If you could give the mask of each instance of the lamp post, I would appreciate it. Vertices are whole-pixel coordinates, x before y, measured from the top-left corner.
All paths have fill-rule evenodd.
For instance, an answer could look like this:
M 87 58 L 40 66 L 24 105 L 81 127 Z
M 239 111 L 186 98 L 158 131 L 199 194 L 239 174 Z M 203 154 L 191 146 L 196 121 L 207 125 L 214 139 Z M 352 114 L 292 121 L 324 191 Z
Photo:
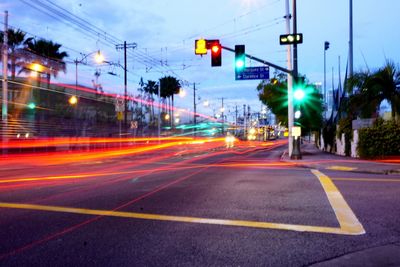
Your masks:
M 329 48 L 330 43 L 326 41 L 324 43 L 324 97 L 325 111 L 325 115 L 324 116 L 326 120 L 327 99 L 326 82 L 326 52 Z
M 77 98 L 78 80 L 78 65 L 79 63 L 83 63 L 86 64 L 86 61 L 88 57 L 96 53 L 95 58 L 96 63 L 102 63 L 104 60 L 104 58 L 100 51 L 100 50 L 96 51 L 86 54 L 81 53 L 82 58 L 80 60 L 76 59 L 74 60 L 75 66 L 75 95 L 71 97 L 70 102 L 72 104 L 76 104 L 77 102 Z

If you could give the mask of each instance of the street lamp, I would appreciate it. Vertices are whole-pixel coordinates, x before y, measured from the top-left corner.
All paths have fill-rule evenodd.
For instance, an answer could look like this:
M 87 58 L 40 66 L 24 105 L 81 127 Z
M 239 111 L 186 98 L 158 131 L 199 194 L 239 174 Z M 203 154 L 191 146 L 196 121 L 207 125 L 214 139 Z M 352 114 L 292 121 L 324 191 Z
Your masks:
M 324 43 L 324 96 L 325 112 L 325 120 L 326 118 L 327 103 L 327 99 L 326 84 L 326 52 L 329 48 L 330 43 L 326 41 Z
M 69 101 L 72 105 L 77 103 L 77 97 L 78 79 L 78 64 L 80 63 L 82 63 L 86 64 L 86 61 L 88 57 L 94 54 L 95 54 L 95 56 L 94 58 L 96 63 L 101 63 L 104 61 L 104 57 L 101 53 L 99 49 L 98 51 L 95 51 L 88 54 L 85 54 L 81 53 L 82 58 L 80 60 L 76 59 L 74 60 L 75 66 L 75 76 L 76 80 L 75 87 L 75 96 L 76 102 L 75 100 L 71 100 L 71 97 Z M 73 103 L 70 102 L 75 102 Z

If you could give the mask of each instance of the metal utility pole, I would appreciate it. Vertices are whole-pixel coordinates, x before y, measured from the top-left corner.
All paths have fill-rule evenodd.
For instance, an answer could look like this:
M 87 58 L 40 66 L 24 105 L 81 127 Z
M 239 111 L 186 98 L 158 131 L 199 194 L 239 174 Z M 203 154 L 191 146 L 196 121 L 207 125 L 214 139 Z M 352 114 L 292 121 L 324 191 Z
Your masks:
M 161 116 L 161 104 L 160 95 L 161 87 L 161 83 L 159 83 L 158 86 L 158 108 L 159 106 L 158 111 L 158 137 L 160 140 L 160 132 Z
M 297 79 L 298 77 L 298 59 L 297 48 L 297 44 L 298 43 L 294 42 L 293 47 L 293 75 L 294 79 Z M 293 34 L 296 35 L 297 33 L 297 0 L 293 0 Z
M 288 73 L 287 77 L 288 83 L 288 126 L 289 130 L 288 145 L 288 153 L 290 157 L 292 156 L 293 148 L 293 142 L 292 129 L 294 124 L 293 105 L 293 98 L 292 94 L 293 86 L 293 77 L 292 73 Z M 285 17 L 286 21 L 286 28 L 287 34 L 290 34 L 290 19 L 291 17 L 289 9 L 289 0 L 286 0 L 286 13 Z M 289 71 L 293 70 L 292 69 L 292 63 L 291 46 L 287 44 L 287 66 Z
M 297 48 L 297 44 L 296 41 L 293 45 L 293 78 L 296 84 L 298 81 L 298 61 Z M 300 145 L 301 136 L 297 136 L 294 141 L 293 148 L 291 156 L 291 159 L 300 159 L 302 158 Z M 293 34 L 296 35 L 297 33 L 297 0 L 293 0 Z M 293 107 L 291 110 L 293 117 Z M 294 120 L 292 117 L 292 121 L 294 125 Z M 291 95 L 291 97 L 293 102 L 293 97 Z
M 135 43 L 131 43 L 127 44 L 127 43 L 125 40 L 123 44 L 117 44 L 116 47 L 117 50 L 122 49 L 124 50 L 124 124 L 126 129 L 127 127 L 127 102 L 128 98 L 127 93 L 127 48 L 129 48 L 133 49 L 137 47 L 137 44 Z
M 2 94 L 2 114 L 3 130 L 3 134 L 7 134 L 8 118 L 7 119 L 8 113 L 8 60 L 8 11 L 5 11 L 4 29 L 3 46 L 3 55 L 2 59 L 3 63 L 3 74 L 2 89 L 3 87 Z
M 235 105 L 235 136 L 237 134 L 237 130 L 238 120 L 238 107 L 239 106 Z
M 350 28 L 349 33 L 350 37 L 349 35 L 349 77 L 352 77 L 353 75 L 353 0 L 349 0 L 349 28 Z
M 246 113 L 246 106 L 244 103 L 243 108 L 243 130 L 244 136 L 242 137 L 246 138 L 247 136 L 246 137 L 247 131 L 247 121 L 246 116 L 247 118 Z
M 222 122 L 222 134 L 226 133 L 225 132 L 224 125 L 225 121 L 224 114 L 224 99 L 223 97 L 221 98 L 222 102 L 221 110 Z
M 196 123 L 197 125 L 196 119 L 197 115 L 196 106 L 196 86 L 195 88 L 196 83 L 193 83 L 193 102 L 194 110 L 193 108 L 194 114 L 193 112 L 194 119 L 193 117 L 194 121 L 194 136 L 196 136 L 196 129 L 197 131 Z

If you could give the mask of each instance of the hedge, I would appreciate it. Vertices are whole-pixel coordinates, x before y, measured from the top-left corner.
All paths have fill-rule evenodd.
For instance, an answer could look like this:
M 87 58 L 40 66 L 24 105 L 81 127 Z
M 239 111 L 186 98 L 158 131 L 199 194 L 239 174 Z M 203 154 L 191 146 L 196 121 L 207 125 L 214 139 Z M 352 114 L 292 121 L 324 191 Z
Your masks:
M 389 121 L 377 120 L 373 127 L 368 128 L 360 129 L 359 134 L 359 140 L 357 149 L 358 153 L 361 158 L 382 158 L 387 156 L 391 156 L 400 155 L 400 123 L 393 121 Z

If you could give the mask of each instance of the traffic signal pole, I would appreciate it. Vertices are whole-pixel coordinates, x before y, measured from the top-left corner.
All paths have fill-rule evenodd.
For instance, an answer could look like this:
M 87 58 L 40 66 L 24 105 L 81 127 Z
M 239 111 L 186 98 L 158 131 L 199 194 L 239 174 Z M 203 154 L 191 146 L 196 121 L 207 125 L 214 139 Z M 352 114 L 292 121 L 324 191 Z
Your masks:
M 300 145 L 301 136 L 297 136 L 294 138 L 293 145 L 293 149 L 291 154 L 290 155 L 291 159 L 300 159 L 302 158 Z M 293 73 L 292 77 L 297 84 L 298 80 L 298 61 L 297 48 L 297 44 L 295 41 L 293 44 Z M 293 34 L 296 35 L 297 33 L 297 5 L 296 1 L 298 0 L 293 0 Z M 288 111 L 292 113 L 292 122 L 294 121 L 293 114 L 293 107 Z M 293 100 L 292 94 L 289 94 L 290 98 Z
M 289 75 L 289 72 L 287 77 L 288 83 L 288 126 L 289 130 L 288 143 L 288 154 L 290 158 L 292 156 L 293 148 L 293 140 L 292 129 L 294 125 L 293 104 L 293 80 L 292 59 L 292 53 L 291 46 L 287 44 L 287 63 L 288 69 L 292 70 L 292 71 Z M 290 21 L 291 17 L 289 9 L 289 0 L 286 0 L 286 13 L 285 17 L 286 21 L 286 26 L 287 34 L 290 34 Z

